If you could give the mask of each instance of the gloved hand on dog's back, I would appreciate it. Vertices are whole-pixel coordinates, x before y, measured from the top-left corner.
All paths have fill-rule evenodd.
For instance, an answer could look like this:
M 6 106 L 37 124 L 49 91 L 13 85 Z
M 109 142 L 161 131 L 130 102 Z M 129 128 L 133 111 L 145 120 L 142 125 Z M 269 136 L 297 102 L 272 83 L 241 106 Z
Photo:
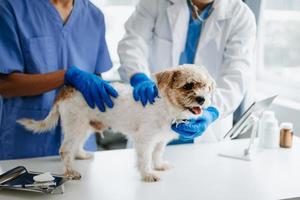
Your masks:
M 148 101 L 151 105 L 152 104 L 155 102 L 155 99 L 158 95 L 158 90 L 156 85 L 154 81 L 147 77 L 146 74 L 142 73 L 135 73 L 130 79 L 130 84 L 133 88 L 133 96 L 135 101 L 141 101 L 142 105 L 144 106 L 148 105 L 147 104 Z
M 189 140 L 193 139 L 202 135 L 210 124 L 216 120 L 219 116 L 219 111 L 214 107 L 209 107 L 205 109 L 202 115 L 197 118 L 187 119 L 187 121 L 178 123 L 173 123 L 171 126 L 172 130 L 179 134 L 179 139 L 183 141 Z
M 96 104 L 97 106 L 101 112 L 105 112 L 105 103 L 109 108 L 113 108 L 113 103 L 110 97 L 111 96 L 117 99 L 118 93 L 109 83 L 98 76 L 94 74 L 87 72 L 81 70 L 74 66 L 73 66 L 69 68 L 68 68 L 65 74 L 65 83 L 66 85 L 70 85 L 74 87 L 79 91 L 81 92 L 87 103 L 90 107 L 94 109 Z

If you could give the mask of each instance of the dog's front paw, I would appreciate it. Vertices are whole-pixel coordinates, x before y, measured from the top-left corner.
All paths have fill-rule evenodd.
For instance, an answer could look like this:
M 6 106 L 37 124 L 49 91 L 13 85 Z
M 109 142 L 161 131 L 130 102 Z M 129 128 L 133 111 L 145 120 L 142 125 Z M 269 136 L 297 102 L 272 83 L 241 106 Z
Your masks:
M 155 174 L 151 173 L 146 173 L 142 175 L 142 180 L 146 182 L 158 182 L 160 179 L 160 177 Z
M 174 167 L 168 162 L 166 160 L 165 162 L 157 164 L 154 166 L 154 169 L 160 171 L 165 171 L 170 169 Z
M 64 176 L 65 178 L 73 180 L 80 180 L 81 178 L 81 174 L 75 170 L 69 169 L 65 171 Z
M 79 160 L 85 160 L 93 158 L 93 154 L 85 151 L 81 151 L 77 153 L 75 158 Z

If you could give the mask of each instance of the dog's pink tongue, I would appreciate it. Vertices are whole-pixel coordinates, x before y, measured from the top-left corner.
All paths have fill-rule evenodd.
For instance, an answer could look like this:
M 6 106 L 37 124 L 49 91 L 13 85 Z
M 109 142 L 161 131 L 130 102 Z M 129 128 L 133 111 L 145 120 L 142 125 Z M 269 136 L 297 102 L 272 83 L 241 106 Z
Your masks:
M 202 113 L 202 109 L 199 107 L 193 107 L 192 110 L 196 115 L 200 115 Z

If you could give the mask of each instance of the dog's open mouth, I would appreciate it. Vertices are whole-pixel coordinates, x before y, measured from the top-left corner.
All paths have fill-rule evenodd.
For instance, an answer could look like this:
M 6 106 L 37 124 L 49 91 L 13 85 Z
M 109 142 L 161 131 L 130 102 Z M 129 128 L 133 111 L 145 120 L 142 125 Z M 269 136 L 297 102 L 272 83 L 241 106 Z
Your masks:
M 196 107 L 192 107 L 188 108 L 189 111 L 195 115 L 199 115 L 202 114 L 202 108 L 198 106 L 194 106 Z

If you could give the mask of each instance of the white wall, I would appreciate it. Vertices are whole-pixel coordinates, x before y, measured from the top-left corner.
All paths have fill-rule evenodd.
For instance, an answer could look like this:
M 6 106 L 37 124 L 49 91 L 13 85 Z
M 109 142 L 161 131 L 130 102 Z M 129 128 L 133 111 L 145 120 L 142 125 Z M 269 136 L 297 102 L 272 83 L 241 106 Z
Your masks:
M 107 0 L 106 1 L 100 0 L 91 0 L 96 6 L 100 8 L 103 13 L 105 17 L 106 27 L 106 38 L 110 54 L 114 65 L 113 69 L 101 75 L 107 80 L 119 80 L 119 74 L 116 72 L 120 65 L 118 56 L 117 51 L 118 42 L 121 40 L 125 33 L 124 25 L 127 20 L 133 12 L 135 7 L 134 5 L 137 0 L 126 0 L 122 1 L 114 0 L 115 1 Z

